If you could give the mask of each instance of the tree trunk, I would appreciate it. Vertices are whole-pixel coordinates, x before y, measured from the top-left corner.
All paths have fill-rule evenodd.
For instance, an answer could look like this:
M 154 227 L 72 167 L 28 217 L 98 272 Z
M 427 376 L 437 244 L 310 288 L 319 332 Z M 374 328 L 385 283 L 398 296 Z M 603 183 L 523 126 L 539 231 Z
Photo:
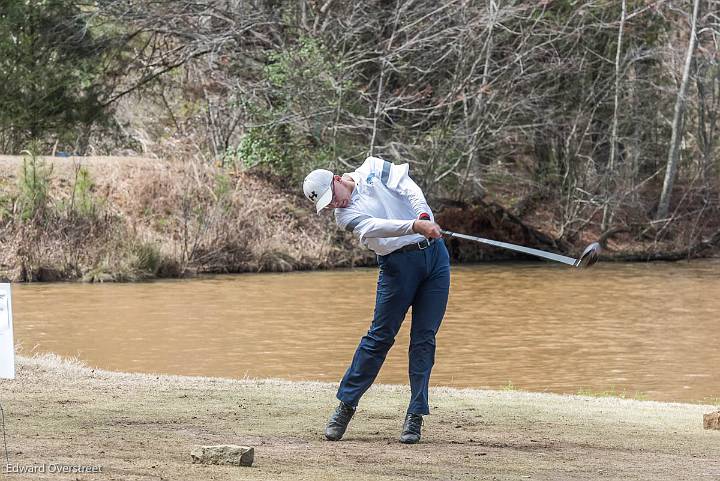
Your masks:
M 611 148 L 606 177 L 605 201 L 601 226 L 601 231 L 606 231 L 611 220 L 612 216 L 612 199 L 614 196 L 611 186 L 614 175 L 617 138 L 618 110 L 620 87 L 620 65 L 624 27 L 626 16 L 626 0 L 622 0 L 622 4 L 621 19 L 618 34 L 618 43 L 616 51 L 615 66 L 615 86 L 614 103 L 613 120 L 610 139 L 610 144 Z
M 379 118 L 382 113 L 381 104 L 386 73 L 386 69 L 388 66 L 388 59 L 397 30 L 400 14 L 400 0 L 397 0 L 396 5 L 395 16 L 392 33 L 388 41 L 381 60 L 381 65 L 376 102 L 374 110 L 372 133 L 368 154 L 370 156 L 374 155 L 374 151 L 378 132 L 378 124 Z
M 693 13 L 691 22 L 690 37 L 684 69 L 680 87 L 677 97 L 675 107 L 672 128 L 671 143 L 669 151 L 665 178 L 657 212 L 656 219 L 663 219 L 667 217 L 674 178 L 676 174 L 679 154 L 679 147 L 682 135 L 683 115 L 685 104 L 685 99 L 692 60 L 696 42 L 696 26 L 699 9 L 700 0 L 694 0 Z

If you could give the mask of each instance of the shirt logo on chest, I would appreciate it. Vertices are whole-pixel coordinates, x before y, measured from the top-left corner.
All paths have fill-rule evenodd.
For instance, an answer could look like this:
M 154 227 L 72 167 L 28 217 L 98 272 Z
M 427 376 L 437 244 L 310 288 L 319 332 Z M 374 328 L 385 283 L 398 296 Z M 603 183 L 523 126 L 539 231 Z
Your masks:
M 369 174 L 366 179 L 366 183 L 369 185 L 372 185 L 373 181 L 376 176 L 377 175 L 373 172 L 369 173 Z

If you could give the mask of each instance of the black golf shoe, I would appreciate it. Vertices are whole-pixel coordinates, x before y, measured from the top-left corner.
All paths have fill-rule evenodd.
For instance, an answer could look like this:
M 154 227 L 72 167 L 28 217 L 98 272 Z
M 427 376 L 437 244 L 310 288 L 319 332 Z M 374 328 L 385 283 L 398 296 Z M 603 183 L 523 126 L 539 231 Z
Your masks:
M 400 438 L 400 442 L 406 444 L 414 444 L 419 442 L 421 437 L 421 428 L 423 423 L 423 419 L 422 415 L 412 413 L 408 413 L 405 420 L 402 433 Z
M 330 418 L 325 429 L 325 437 L 331 441 L 337 441 L 341 439 L 345 432 L 348 424 L 355 412 L 355 408 L 348 405 L 341 401 Z

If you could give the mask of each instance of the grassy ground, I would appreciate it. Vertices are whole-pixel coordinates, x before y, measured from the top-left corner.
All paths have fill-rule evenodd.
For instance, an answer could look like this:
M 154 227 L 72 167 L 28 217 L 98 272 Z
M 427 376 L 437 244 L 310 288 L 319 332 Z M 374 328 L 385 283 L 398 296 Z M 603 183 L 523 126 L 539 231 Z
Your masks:
M 324 442 L 321 431 L 334 403 L 334 385 L 263 380 L 235 380 L 127 374 L 95 370 L 52 356 L 18 359 L 17 380 L 1 381 L 10 463 L 28 466 L 55 463 L 102 467 L 102 474 L 9 474 L 6 479 L 114 479 L 121 480 L 186 479 L 301 480 L 358 479 L 376 480 L 405 479 L 463 480 L 468 479 L 619 479 L 676 480 L 720 479 L 720 432 L 702 430 L 702 414 L 717 409 L 711 406 L 558 395 L 437 388 L 431 391 L 431 416 L 427 417 L 422 444 L 408 447 L 397 442 L 408 392 L 406 386 L 375 386 L 367 393 L 343 442 Z M 250 468 L 192 465 L 190 455 L 193 446 L 222 443 L 255 446 L 255 465 Z

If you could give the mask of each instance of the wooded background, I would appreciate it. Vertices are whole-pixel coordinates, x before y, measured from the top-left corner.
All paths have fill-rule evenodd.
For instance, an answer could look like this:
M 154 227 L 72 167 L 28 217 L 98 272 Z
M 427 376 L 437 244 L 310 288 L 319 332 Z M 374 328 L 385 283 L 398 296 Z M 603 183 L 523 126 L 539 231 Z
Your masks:
M 589 228 L 606 237 L 629 231 L 635 239 L 660 238 L 681 228 L 686 245 L 705 243 L 719 227 L 718 118 L 720 111 L 720 0 L 623 1 L 471 1 L 217 0 L 135 1 L 5 0 L 0 8 L 0 153 L 20 153 L 32 143 L 43 154 L 129 154 L 198 161 L 236 170 L 263 169 L 294 192 L 310 168 L 322 167 L 341 172 L 353 169 L 369 154 L 411 164 L 411 173 L 431 199 L 470 201 L 490 195 L 520 219 L 538 215 L 558 239 L 574 242 Z

